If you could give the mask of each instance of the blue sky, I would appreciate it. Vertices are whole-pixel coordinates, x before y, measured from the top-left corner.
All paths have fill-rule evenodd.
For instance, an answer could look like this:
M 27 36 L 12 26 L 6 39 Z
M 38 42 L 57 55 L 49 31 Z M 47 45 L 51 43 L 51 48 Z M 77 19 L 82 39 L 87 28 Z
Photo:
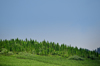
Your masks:
M 57 42 L 60 44 L 64 43 L 65 44 L 70 45 L 75 47 L 76 46 L 80 48 L 86 48 L 92 50 L 96 49 L 96 48 L 100 47 L 100 0 L 0 0 L 0 39 L 9 39 L 7 40 L 14 38 L 14 39 L 18 37 L 20 39 L 26 40 L 25 39 L 25 38 L 32 39 L 39 41 L 43 41 L 45 38 L 45 40 L 50 42 L 51 41 L 57 43 Z

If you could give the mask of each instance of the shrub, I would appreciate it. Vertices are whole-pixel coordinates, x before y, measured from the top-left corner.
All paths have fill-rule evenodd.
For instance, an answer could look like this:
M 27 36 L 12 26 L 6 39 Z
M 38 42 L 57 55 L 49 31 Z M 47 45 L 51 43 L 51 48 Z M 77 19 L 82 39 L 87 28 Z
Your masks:
M 69 57 L 70 60 L 85 60 L 83 58 L 76 55 Z
M 94 55 L 90 55 L 90 57 L 89 58 L 93 60 L 100 59 Z
M 62 54 L 62 57 L 68 58 L 69 57 L 68 54 Z
M 7 55 L 8 51 L 7 49 L 3 48 L 2 47 L 0 54 L 1 55 Z
M 31 53 L 23 52 L 19 52 L 18 55 L 23 55 L 28 56 L 33 55 Z
M 7 56 L 15 54 L 14 53 L 7 50 L 8 49 L 2 48 L 2 52 L 1 50 L 0 55 L 6 55 Z
M 15 54 L 12 52 L 8 52 L 7 55 L 9 56 Z
M 59 52 L 54 52 L 56 51 L 52 52 L 52 55 L 57 55 L 58 53 Z
M 17 53 L 20 55 L 21 55 L 25 54 L 22 52 Z

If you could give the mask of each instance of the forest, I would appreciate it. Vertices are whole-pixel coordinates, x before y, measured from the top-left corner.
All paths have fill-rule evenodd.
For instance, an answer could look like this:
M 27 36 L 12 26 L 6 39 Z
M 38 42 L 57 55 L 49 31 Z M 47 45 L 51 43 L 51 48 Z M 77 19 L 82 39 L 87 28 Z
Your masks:
M 3 40 L 0 40 L 0 51 L 2 54 L 2 51 L 4 48 L 8 51 L 4 51 L 4 54 L 7 54 L 9 51 L 15 53 L 13 54 L 18 54 L 20 52 L 25 52 L 33 54 L 45 56 L 54 55 L 61 56 L 67 58 L 71 56 L 75 55 L 79 56 L 83 58 L 88 58 L 94 60 L 92 59 L 96 59 L 100 57 L 99 56 L 98 52 L 88 50 L 83 48 L 79 48 L 79 49 L 76 47 L 69 46 L 65 44 L 63 44 L 59 45 L 59 43 L 51 42 L 43 40 L 42 42 L 38 42 L 37 40 L 31 40 L 33 39 L 28 40 L 27 38 L 24 40 L 23 40 L 16 38 L 17 39 L 5 40 L 7 39 Z

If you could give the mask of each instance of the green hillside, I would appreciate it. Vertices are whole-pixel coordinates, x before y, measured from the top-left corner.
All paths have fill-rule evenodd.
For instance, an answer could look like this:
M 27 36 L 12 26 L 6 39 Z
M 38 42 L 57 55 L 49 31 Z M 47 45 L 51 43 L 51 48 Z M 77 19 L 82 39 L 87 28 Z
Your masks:
M 94 51 L 89 51 L 87 50 L 82 48 L 78 49 L 79 48 L 75 47 L 68 46 L 64 44 L 59 45 L 59 43 L 55 44 L 54 42 L 50 42 L 43 40 L 45 41 L 39 42 L 35 40 L 31 40 L 33 39 L 27 40 L 27 39 L 24 41 L 17 38 L 18 39 L 4 40 L 0 40 L 0 50 L 1 52 L 0 53 L 3 54 L 3 53 L 7 54 L 9 52 L 13 52 L 14 54 L 18 54 L 20 52 L 24 52 L 24 51 L 32 54 L 43 55 L 47 56 L 50 55 L 56 55 L 61 56 L 67 58 L 74 55 L 77 55 L 84 58 L 88 58 L 95 59 L 99 57 L 99 54 Z M 2 50 L 5 49 L 6 49 L 6 51 Z
M 9 52 L 9 51 L 15 53 L 13 54 L 18 54 L 20 52 L 24 52 L 24 51 L 32 54 L 43 55 L 47 56 L 50 55 L 56 55 L 61 56 L 67 58 L 74 55 L 77 55 L 84 58 L 89 58 L 93 59 L 98 58 L 99 54 L 94 51 L 89 51 L 85 49 L 81 48 L 79 49 L 76 47 L 66 46 L 68 45 L 63 44 L 59 45 L 59 43 L 55 44 L 57 43 L 51 42 L 45 41 L 45 40 L 41 42 L 35 41 L 37 40 L 31 40 L 33 39 L 27 40 L 27 38 L 24 42 L 24 40 L 21 40 L 17 38 L 18 39 L 4 40 L 0 40 L 0 49 L 1 53 L 0 51 L 1 55 L 3 53 L 3 49 L 7 49 L 7 52 L 6 50 L 5 54 Z
M 65 65 L 70 66 L 100 66 L 100 56 L 97 52 L 93 51 L 90 51 L 86 49 L 74 47 L 63 44 L 59 45 L 59 43 L 55 44 L 57 43 L 51 42 L 45 41 L 45 40 L 41 42 L 39 42 L 35 40 L 29 39 L 31 40 L 21 40 L 17 38 L 18 39 L 4 40 L 0 40 L 0 66 L 34 66 L 34 65 L 38 66 L 42 65 L 40 66 L 67 66 Z
M 85 59 L 81 61 L 82 60 L 71 60 L 68 58 L 61 57 L 52 55 L 53 56 L 46 56 L 34 55 L 29 53 L 21 52 L 23 53 L 15 54 L 10 56 L 6 56 L 2 55 L 0 57 L 0 66 L 100 66 L 100 60 L 97 60 Z

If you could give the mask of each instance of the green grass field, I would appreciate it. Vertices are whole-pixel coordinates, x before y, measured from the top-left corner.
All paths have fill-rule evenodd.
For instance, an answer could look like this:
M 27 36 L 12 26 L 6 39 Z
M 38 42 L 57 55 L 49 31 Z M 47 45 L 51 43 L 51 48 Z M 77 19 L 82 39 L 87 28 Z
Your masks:
M 26 54 L 19 55 L 15 54 L 17 55 L 7 56 L 1 55 L 0 58 L 0 66 L 100 66 L 100 60 L 91 60 L 87 59 L 83 60 L 70 60 L 67 58 L 65 58 L 57 56 L 42 56 L 38 55 Z

